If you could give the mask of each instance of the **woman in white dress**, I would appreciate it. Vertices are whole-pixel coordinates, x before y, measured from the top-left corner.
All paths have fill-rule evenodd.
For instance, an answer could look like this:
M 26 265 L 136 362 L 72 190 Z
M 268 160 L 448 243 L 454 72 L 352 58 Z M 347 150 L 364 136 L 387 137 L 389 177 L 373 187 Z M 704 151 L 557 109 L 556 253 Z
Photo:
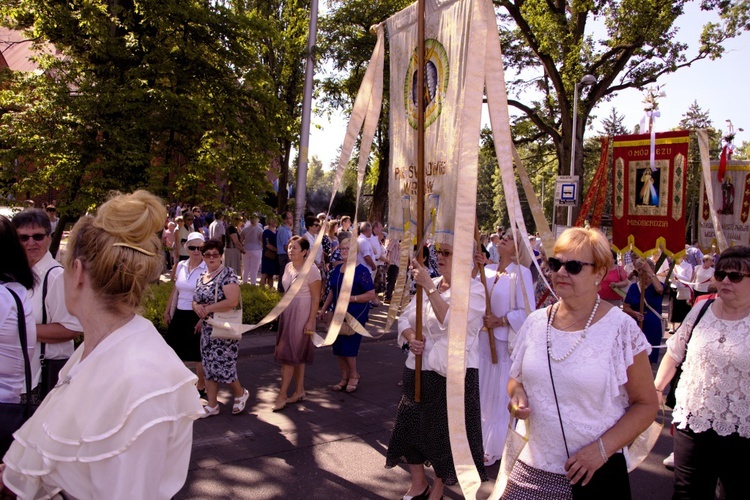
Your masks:
M 500 241 L 498 247 L 500 262 L 484 267 L 487 285 L 487 293 L 490 297 L 491 309 L 484 317 L 484 325 L 491 334 L 488 339 L 483 333 L 479 341 L 479 382 L 482 424 L 482 431 L 485 465 L 490 466 L 501 458 L 510 417 L 507 410 L 510 399 L 506 390 L 508 384 L 511 363 L 510 356 L 509 335 L 520 330 L 527 316 L 525 304 L 528 303 L 529 311 L 533 311 L 535 307 L 535 297 L 531 273 L 527 266 L 519 265 L 512 233 L 508 233 Z M 494 342 L 497 355 L 497 363 L 492 364 L 490 341 Z M 478 252 L 474 258 L 481 265 L 484 260 L 484 253 Z M 524 287 L 526 291 L 526 300 L 524 296 Z
M 512 356 L 511 379 L 508 388 L 511 399 L 511 410 L 517 417 L 528 421 L 530 437 L 513 468 L 503 498 L 510 500 L 533 498 L 572 499 L 574 488 L 587 498 L 630 499 L 630 490 L 624 449 L 653 422 L 659 408 L 648 358 L 651 347 L 633 319 L 598 297 L 598 290 L 611 262 L 610 246 L 605 236 L 596 229 L 570 228 L 563 232 L 554 246 L 554 255 L 548 259 L 555 291 L 560 300 L 548 308 L 538 310 L 531 314 L 518 334 Z
M 100 207 L 95 217 L 87 216 L 79 220 L 71 234 L 67 248 L 64 276 L 66 306 L 83 326 L 84 341 L 61 370 L 59 383 L 47 396 L 32 418 L 14 434 L 15 439 L 4 459 L 5 467 L 0 476 L 4 485 L 21 498 L 51 498 L 59 494 L 64 498 L 89 499 L 170 499 L 180 490 L 186 479 L 191 450 L 193 421 L 203 414 L 195 386 L 196 376 L 188 370 L 150 322 L 135 312 L 149 284 L 158 279 L 162 269 L 161 244 L 157 235 L 167 217 L 163 202 L 145 190 L 128 195 L 118 195 Z

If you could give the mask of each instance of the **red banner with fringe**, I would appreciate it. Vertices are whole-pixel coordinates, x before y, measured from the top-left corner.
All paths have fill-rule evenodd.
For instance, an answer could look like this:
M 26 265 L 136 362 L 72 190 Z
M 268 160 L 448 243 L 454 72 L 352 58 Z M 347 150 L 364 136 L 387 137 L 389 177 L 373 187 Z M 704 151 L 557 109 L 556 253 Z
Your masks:
M 585 197 L 577 218 L 575 225 L 579 227 L 583 227 L 593 204 L 593 213 L 589 222 L 590 227 L 600 227 L 603 213 L 607 189 L 609 164 L 608 160 L 609 146 L 609 137 L 601 137 L 601 152 L 599 164 Z
M 655 162 L 653 170 L 649 162 L 651 140 L 649 134 L 617 136 L 613 138 L 613 244 L 619 251 L 631 245 L 638 254 L 650 253 L 662 247 L 670 254 L 684 252 L 686 219 L 686 190 L 689 131 L 656 133 Z

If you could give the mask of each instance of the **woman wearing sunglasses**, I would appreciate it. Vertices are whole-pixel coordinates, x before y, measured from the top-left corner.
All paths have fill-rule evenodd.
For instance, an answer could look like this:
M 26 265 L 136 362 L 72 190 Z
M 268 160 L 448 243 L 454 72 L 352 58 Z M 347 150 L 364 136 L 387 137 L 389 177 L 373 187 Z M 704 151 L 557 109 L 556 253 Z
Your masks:
M 195 363 L 198 377 L 198 390 L 202 397 L 206 398 L 204 374 L 201 361 L 200 344 L 200 331 L 196 331 L 196 325 L 201 321 L 192 308 L 193 297 L 199 277 L 207 270 L 201 252 L 206 238 L 199 232 L 193 232 L 188 235 L 185 246 L 189 254 L 189 259 L 178 262 L 176 267 L 174 287 L 167 304 L 164 314 L 164 321 L 168 328 L 165 339 L 183 361 L 187 363 Z
M 704 309 L 707 301 L 700 301 L 695 305 L 673 337 L 667 341 L 667 354 L 663 357 L 655 380 L 656 392 L 660 397 L 675 374 L 677 366 L 682 365 L 682 374 L 676 389 L 676 404 L 673 410 L 673 420 L 676 427 L 674 436 L 675 486 L 674 498 L 714 498 L 717 480 L 721 480 L 727 498 L 745 498 L 747 494 L 747 462 L 750 452 L 750 331 L 750 246 L 736 246 L 723 251 L 716 265 L 714 283 L 718 291 L 718 297 Z
M 637 275 L 636 282 L 630 285 L 623 303 L 623 312 L 634 318 L 638 323 L 652 347 L 660 347 L 663 336 L 662 305 L 664 287 L 655 272 L 655 263 L 649 259 L 637 258 L 633 264 Z M 649 356 L 650 363 L 658 363 L 659 350 L 655 348 L 651 352 Z M 642 313 L 640 305 L 642 292 L 646 294 Z
M 528 266 L 532 258 L 521 244 L 518 249 L 521 254 L 520 264 L 512 234 L 508 232 L 497 244 L 499 264 L 490 264 L 483 268 L 487 285 L 487 292 L 490 297 L 490 309 L 484 317 L 484 325 L 490 334 L 488 338 L 482 333 L 479 342 L 479 376 L 483 446 L 486 466 L 490 466 L 501 458 L 509 422 L 507 388 L 511 363 L 510 354 L 512 347 L 509 342 L 522 325 L 527 317 L 526 303 L 532 312 L 535 308 L 535 297 L 531 273 Z M 482 251 L 475 253 L 475 262 L 481 267 L 485 260 Z M 490 342 L 494 343 L 497 356 L 496 363 L 492 362 Z
M 562 233 L 554 247 L 554 256 L 548 259 L 554 288 L 560 300 L 552 306 L 536 311 L 529 316 L 518 334 L 512 357 L 509 390 L 512 415 L 528 421 L 530 437 L 512 471 L 504 497 L 508 499 L 539 498 L 571 499 L 574 487 L 592 498 L 630 498 L 630 488 L 623 449 L 653 422 L 658 408 L 648 357 L 651 347 L 635 322 L 621 311 L 598 297 L 599 286 L 609 268 L 611 259 L 610 246 L 605 236 L 596 229 L 572 228 Z
M 386 467 L 391 468 L 406 462 L 411 476 L 411 485 L 404 498 L 414 500 L 440 499 L 445 485 L 457 484 L 457 477 L 450 444 L 447 409 L 446 380 L 448 357 L 448 323 L 451 300 L 452 260 L 452 245 L 442 244 L 436 250 L 438 270 L 442 276 L 431 279 L 428 269 L 416 260 L 412 260 L 414 280 L 421 286 L 423 297 L 423 341 L 416 340 L 416 300 L 412 299 L 399 318 L 399 343 L 408 354 L 403 374 L 402 396 L 398 406 L 396 420 L 386 455 Z M 466 337 L 465 415 L 466 435 L 473 460 L 482 481 L 487 480 L 483 459 L 481 417 L 479 387 L 479 332 L 482 326 L 486 306 L 484 288 L 479 280 L 471 280 Z M 422 354 L 421 379 L 421 402 L 414 401 L 415 355 Z M 427 481 L 424 464 L 431 464 L 437 477 L 431 490 Z

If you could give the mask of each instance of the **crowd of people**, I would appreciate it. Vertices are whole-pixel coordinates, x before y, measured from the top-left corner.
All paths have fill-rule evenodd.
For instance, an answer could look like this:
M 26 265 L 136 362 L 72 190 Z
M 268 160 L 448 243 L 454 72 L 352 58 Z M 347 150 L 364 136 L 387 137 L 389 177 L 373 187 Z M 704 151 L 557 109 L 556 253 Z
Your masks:
M 243 414 L 250 395 L 237 373 L 239 341 L 216 334 L 212 316 L 238 309 L 242 282 L 288 291 L 298 282 L 296 294 L 278 320 L 274 358 L 281 368 L 280 386 L 272 412 L 305 400 L 305 366 L 314 362 L 313 332 L 328 325 L 342 294 L 343 279 L 352 244 L 358 249 L 345 322 L 331 350 L 341 378 L 328 389 L 350 393 L 360 389 L 359 348 L 372 308 L 391 300 L 399 273 L 401 244 L 380 221 L 364 221 L 353 231 L 350 217 L 305 216 L 303 235 L 294 235 L 292 212 L 265 217 L 203 212 L 199 207 L 169 206 L 144 190 L 128 195 L 117 195 L 74 225 L 62 265 L 51 256 L 52 215 L 47 211 L 27 208 L 10 220 L 0 217 L 0 236 L 9 255 L 0 268 L 0 403 L 41 403 L 36 412 L 0 451 L 6 452 L 0 474 L 5 491 L 32 498 L 61 494 L 74 498 L 137 496 L 169 499 L 185 483 L 194 420 L 220 414 L 219 384 L 229 385 L 231 414 Z M 750 309 L 750 247 L 736 247 L 704 255 L 695 245 L 687 245 L 683 256 L 615 254 L 603 233 L 590 228 L 569 228 L 555 241 L 553 255 L 546 255 L 537 235 L 526 242 L 501 228 L 481 237 L 474 251 L 465 340 L 464 415 L 469 454 L 480 480 L 487 480 L 486 468 L 501 459 L 509 425 L 516 418 L 529 428 L 529 441 L 514 463 L 503 498 L 629 498 L 628 446 L 654 421 L 660 399 L 668 389 L 676 428 L 674 444 L 675 498 L 709 498 L 719 479 L 729 499 L 741 494 L 742 459 L 750 449 L 747 325 Z M 441 499 L 445 487 L 458 481 L 448 422 L 449 317 L 454 276 L 452 243 L 427 244 L 408 265 L 413 294 L 398 320 L 398 343 L 407 354 L 395 424 L 385 457 L 386 467 L 406 465 L 412 478 L 404 499 Z M 163 315 L 168 328 L 164 338 L 137 312 L 144 289 L 168 269 L 175 284 Z M 421 401 L 415 397 L 416 359 L 421 359 Z M 417 335 L 416 292 L 422 294 L 421 339 Z M 30 376 L 26 377 L 20 330 L 25 330 Z M 430 484 L 425 466 L 432 467 L 436 479 Z M 83 343 L 74 351 L 73 339 L 83 336 Z M 309 256 L 313 262 L 308 273 L 302 273 Z M 82 412 L 93 417 L 84 421 L 75 416 Z

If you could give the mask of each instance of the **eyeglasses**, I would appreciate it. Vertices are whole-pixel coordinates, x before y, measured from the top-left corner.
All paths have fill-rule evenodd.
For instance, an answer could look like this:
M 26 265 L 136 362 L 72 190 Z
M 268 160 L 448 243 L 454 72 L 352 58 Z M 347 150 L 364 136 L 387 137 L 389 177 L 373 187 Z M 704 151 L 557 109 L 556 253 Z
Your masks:
M 746 277 L 750 277 L 750 274 L 743 273 L 739 272 L 729 272 L 721 270 L 716 270 L 714 273 L 714 277 L 718 282 L 724 281 L 724 279 L 728 277 L 730 282 L 734 283 L 738 283 L 742 281 Z
M 436 254 L 441 256 L 445 258 L 451 257 L 452 255 L 452 251 L 444 250 L 438 250 L 437 249 Z
M 548 259 L 548 263 L 550 268 L 553 272 L 558 272 L 563 266 L 567 272 L 572 275 L 576 275 L 580 273 L 584 266 L 588 265 L 593 267 L 595 265 L 592 263 L 579 261 L 577 260 L 571 260 L 563 262 L 563 261 L 557 258 L 552 257 Z
M 201 251 L 203 247 L 201 246 L 187 246 L 188 250 L 191 251 Z
M 30 235 L 24 234 L 20 234 L 19 237 L 20 242 L 24 243 L 28 242 L 29 239 L 33 239 L 34 241 L 39 242 L 43 241 L 48 235 L 48 233 L 35 233 Z
M 220 257 L 220 253 L 216 252 L 205 252 L 201 255 L 206 258 L 216 258 Z

